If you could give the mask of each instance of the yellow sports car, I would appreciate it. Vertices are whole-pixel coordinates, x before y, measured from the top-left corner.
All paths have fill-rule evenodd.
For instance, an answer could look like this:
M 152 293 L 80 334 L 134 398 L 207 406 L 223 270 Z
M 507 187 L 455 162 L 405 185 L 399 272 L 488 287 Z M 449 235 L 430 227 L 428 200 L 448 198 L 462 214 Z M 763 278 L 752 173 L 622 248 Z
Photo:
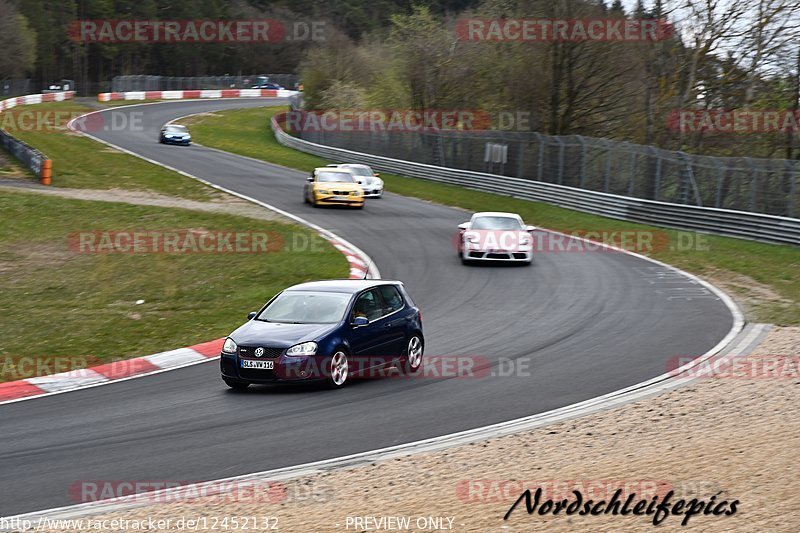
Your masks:
M 315 207 L 326 205 L 345 205 L 361 209 L 364 205 L 364 193 L 362 188 L 358 183 L 350 170 L 343 168 L 333 168 L 322 167 L 314 169 L 307 180 L 304 190 L 304 201 L 311 204 Z

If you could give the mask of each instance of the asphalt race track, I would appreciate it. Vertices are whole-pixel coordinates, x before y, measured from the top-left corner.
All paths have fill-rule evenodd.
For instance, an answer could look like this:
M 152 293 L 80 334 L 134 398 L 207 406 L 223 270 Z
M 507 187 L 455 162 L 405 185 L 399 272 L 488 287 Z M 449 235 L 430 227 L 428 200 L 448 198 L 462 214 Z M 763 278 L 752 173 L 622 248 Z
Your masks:
M 383 277 L 403 280 L 423 312 L 427 358 L 436 355 L 471 356 L 492 366 L 475 377 L 386 378 L 353 382 L 338 392 L 305 387 L 259 387 L 242 394 L 230 391 L 220 380 L 217 361 L 99 387 L 0 406 L 0 517 L 76 503 L 68 494 L 69 487 L 82 480 L 203 481 L 288 466 L 437 436 L 542 412 L 601 395 L 664 373 L 671 357 L 704 354 L 728 333 L 734 318 L 719 298 L 687 279 L 661 276 L 656 265 L 623 253 L 539 253 L 533 266 L 461 266 L 452 242 L 457 224 L 469 218 L 465 212 L 391 194 L 368 202 L 364 210 L 315 209 L 301 202 L 305 173 L 199 147 L 164 146 L 156 143 L 160 125 L 185 114 L 242 107 L 273 105 L 281 101 L 256 99 L 174 102 L 119 109 L 115 112 L 143 112 L 145 131 L 96 133 L 98 137 L 225 187 L 282 208 L 338 233 L 367 252 L 379 266 Z M 512 362 L 527 361 L 521 372 L 504 375 Z M 197 333 L 196 341 L 210 340 L 221 332 Z M 263 302 L 255 300 L 241 315 L 258 308 Z M 536 461 L 534 456 L 508 460 Z

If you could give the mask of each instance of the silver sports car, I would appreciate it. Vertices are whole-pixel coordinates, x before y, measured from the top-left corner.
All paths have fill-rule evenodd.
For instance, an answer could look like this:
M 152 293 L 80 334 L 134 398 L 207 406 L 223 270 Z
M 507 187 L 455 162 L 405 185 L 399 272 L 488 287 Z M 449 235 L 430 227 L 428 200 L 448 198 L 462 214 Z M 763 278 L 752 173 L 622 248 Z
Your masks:
M 460 258 L 464 264 L 474 261 L 510 261 L 530 264 L 533 259 L 533 239 L 532 232 L 536 229 L 532 226 L 526 226 L 519 214 L 500 212 L 480 212 L 474 214 L 470 221 L 459 225 L 458 248 Z
M 380 179 L 379 174 L 374 172 L 368 165 L 360 164 L 335 164 L 327 166 L 349 169 L 357 181 L 364 191 L 364 198 L 382 198 L 384 187 L 384 181 Z

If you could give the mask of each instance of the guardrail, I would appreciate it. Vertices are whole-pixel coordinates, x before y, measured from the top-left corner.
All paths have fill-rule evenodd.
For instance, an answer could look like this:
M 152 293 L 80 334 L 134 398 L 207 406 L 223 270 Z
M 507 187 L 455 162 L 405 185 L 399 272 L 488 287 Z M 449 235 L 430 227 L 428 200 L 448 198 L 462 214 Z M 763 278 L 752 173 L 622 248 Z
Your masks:
M 299 79 L 297 74 L 267 74 L 263 75 L 253 74 L 249 75 L 184 77 L 151 75 L 122 75 L 113 77 L 110 84 L 112 91 L 117 92 L 144 91 L 163 91 L 180 90 L 250 88 L 259 82 L 259 78 L 266 78 L 271 82 L 286 88 L 293 88 Z
M 0 142 L 5 150 L 11 154 L 39 177 L 43 185 L 50 185 L 52 174 L 52 162 L 48 157 L 38 150 L 15 138 L 5 130 L 0 129 Z M 46 102 L 62 101 L 74 98 L 74 91 L 54 93 L 27 95 L 0 101 L 0 113 L 18 106 L 40 104 Z
M 48 185 L 51 183 L 52 170 L 52 161 L 40 151 L 15 138 L 4 130 L 0 129 L 0 143 L 3 148 L 38 176 L 43 184 Z
M 202 90 L 151 91 L 112 92 L 108 93 L 101 93 L 97 95 L 98 101 L 102 102 L 122 100 L 195 99 L 242 98 L 273 97 L 290 97 L 296 94 L 296 91 L 287 90 L 259 89 L 225 89 L 221 90 L 209 89 Z
M 800 219 L 698 206 L 677 204 L 635 198 L 531 180 L 449 168 L 405 161 L 308 142 L 288 134 L 280 127 L 284 114 L 278 114 L 271 120 L 271 126 L 278 142 L 282 145 L 334 161 L 343 161 L 367 164 L 378 170 L 460 186 L 470 189 L 552 204 L 589 213 L 633 222 L 780 244 L 800 245 Z

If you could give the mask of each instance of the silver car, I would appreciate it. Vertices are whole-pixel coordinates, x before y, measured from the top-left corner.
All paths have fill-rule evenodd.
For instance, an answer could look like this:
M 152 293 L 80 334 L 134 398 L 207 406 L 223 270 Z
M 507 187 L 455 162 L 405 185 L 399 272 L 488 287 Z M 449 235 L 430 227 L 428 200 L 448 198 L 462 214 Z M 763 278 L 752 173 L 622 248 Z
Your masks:
M 159 142 L 163 144 L 181 144 L 187 146 L 191 144 L 191 136 L 186 126 L 176 124 L 168 123 L 161 128 L 159 136 Z
M 459 225 L 458 248 L 460 258 L 464 264 L 474 261 L 506 261 L 530 264 L 533 259 L 533 226 L 526 226 L 519 214 L 500 212 L 480 212 L 474 214 L 470 221 Z
M 381 198 L 384 190 L 384 181 L 380 179 L 379 174 L 374 172 L 368 165 L 360 164 L 333 164 L 327 166 L 349 169 L 357 181 L 364 191 L 364 198 Z

